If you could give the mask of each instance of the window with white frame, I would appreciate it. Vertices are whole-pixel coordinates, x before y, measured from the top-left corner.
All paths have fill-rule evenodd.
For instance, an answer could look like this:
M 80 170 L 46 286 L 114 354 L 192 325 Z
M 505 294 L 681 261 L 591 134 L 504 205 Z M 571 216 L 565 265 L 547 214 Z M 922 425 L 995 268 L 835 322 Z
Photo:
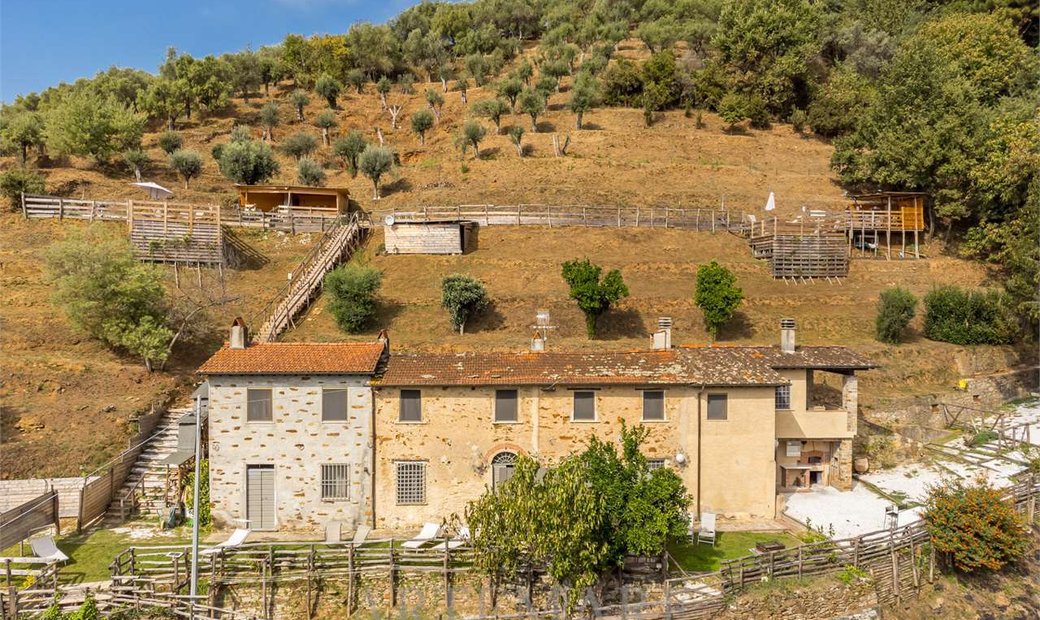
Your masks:
M 664 468 L 666 465 L 665 459 L 647 459 L 647 463 L 648 469 L 652 471 L 655 470 Z
M 350 466 L 347 464 L 321 464 L 321 500 L 350 500 Z
M 595 406 L 595 391 L 575 391 L 573 394 L 573 406 L 572 421 L 595 421 L 596 417 Z
M 342 422 L 348 420 L 348 395 L 349 393 L 347 388 L 335 388 L 327 387 L 322 389 L 322 405 L 321 418 L 323 422 L 331 422 L 329 421 Z
M 790 385 L 782 385 L 780 386 L 776 386 L 775 391 L 775 408 L 779 410 L 787 410 L 791 409 L 791 400 Z
M 508 481 L 514 475 L 517 455 L 511 452 L 500 452 L 493 457 L 492 462 L 492 488 L 498 488 L 498 486 Z
M 801 441 L 787 441 L 785 455 L 788 457 L 800 457 L 802 445 Z
M 426 500 L 426 462 L 420 461 L 397 461 L 396 466 L 396 504 L 401 505 L 417 505 L 424 504 Z
M 645 421 L 662 421 L 665 419 L 664 406 L 664 391 L 658 390 L 643 390 L 643 410 L 642 419 Z
M 269 387 L 264 389 L 247 389 L 247 422 L 271 422 L 273 419 L 273 404 L 272 391 Z
M 514 389 L 501 389 L 495 391 L 495 399 L 494 422 L 514 422 L 518 421 L 518 391 Z

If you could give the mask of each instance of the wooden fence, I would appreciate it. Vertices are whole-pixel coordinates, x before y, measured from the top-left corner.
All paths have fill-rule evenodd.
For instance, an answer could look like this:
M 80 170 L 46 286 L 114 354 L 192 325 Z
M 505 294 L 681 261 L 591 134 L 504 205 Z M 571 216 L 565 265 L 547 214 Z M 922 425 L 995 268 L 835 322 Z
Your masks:
M 60 513 L 58 492 L 52 489 L 0 514 L 0 549 L 6 549 L 27 538 L 35 531 L 52 525 L 59 530 L 59 519 Z
M 552 227 L 563 226 L 673 228 L 713 232 L 739 230 L 744 219 L 743 211 L 689 207 L 610 207 L 575 205 L 543 205 L 533 204 L 499 205 L 482 204 L 483 205 L 430 206 L 409 210 L 395 210 L 370 214 L 372 224 L 382 224 L 389 215 L 397 223 L 465 220 L 484 225 L 536 225 Z
M 78 531 L 103 516 L 113 502 L 117 499 L 128 476 L 148 441 L 152 436 L 159 421 L 166 413 L 166 406 L 153 406 L 149 412 L 138 419 L 138 433 L 131 438 L 129 447 L 107 464 L 88 476 L 91 480 L 84 485 L 80 493 L 80 507 L 77 523 Z

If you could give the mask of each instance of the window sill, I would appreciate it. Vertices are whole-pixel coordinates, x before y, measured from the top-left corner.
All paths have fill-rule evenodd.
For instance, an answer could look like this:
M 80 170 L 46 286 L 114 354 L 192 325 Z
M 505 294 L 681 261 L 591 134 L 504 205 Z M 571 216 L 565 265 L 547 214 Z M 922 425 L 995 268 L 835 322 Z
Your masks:
M 594 420 L 579 420 L 571 419 L 570 421 L 571 423 L 580 424 L 591 424 L 598 423 L 598 420 L 592 419 Z
M 350 503 L 350 498 L 345 498 L 329 499 L 323 498 L 319 501 L 324 504 L 335 504 Z
M 252 425 L 273 425 L 277 422 L 273 421 L 275 420 L 257 421 L 258 420 L 251 421 L 247 420 L 245 424 Z
M 399 420 L 395 422 L 397 423 L 395 424 L 405 425 L 423 425 L 429 423 L 426 421 L 405 421 Z
M 666 423 L 671 420 L 665 419 L 641 419 L 640 423 L 651 424 L 657 424 Z
M 504 421 L 492 420 L 492 425 L 518 425 L 522 423 L 519 420 L 509 421 Z

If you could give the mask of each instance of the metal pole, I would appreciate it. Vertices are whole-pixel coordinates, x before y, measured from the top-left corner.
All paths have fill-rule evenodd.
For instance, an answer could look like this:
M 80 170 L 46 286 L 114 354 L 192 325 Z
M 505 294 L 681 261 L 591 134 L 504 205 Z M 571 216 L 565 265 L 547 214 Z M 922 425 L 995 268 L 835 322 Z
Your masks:
M 192 549 L 192 557 L 190 587 L 190 600 L 192 604 L 189 619 L 194 620 L 195 616 L 194 605 L 197 594 L 198 586 L 199 544 L 199 501 L 201 446 L 201 396 L 197 394 L 195 402 L 195 454 L 193 500 Z

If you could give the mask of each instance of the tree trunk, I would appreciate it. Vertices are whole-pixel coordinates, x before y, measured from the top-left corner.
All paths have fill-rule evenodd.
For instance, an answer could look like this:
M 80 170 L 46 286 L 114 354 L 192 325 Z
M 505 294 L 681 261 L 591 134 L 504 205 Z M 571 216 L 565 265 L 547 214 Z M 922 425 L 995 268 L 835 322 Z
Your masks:
M 387 109 L 386 93 L 380 93 L 380 95 L 381 105 L 384 110 Z
M 598 316 L 589 314 L 587 314 L 585 318 L 586 318 L 586 327 L 587 335 L 589 339 L 594 339 L 596 335 L 596 331 Z
M 468 104 L 468 100 L 466 91 L 460 91 L 461 100 L 463 104 Z
M 297 117 L 298 121 L 304 121 L 304 111 L 302 106 L 298 106 L 297 109 Z
M 327 147 L 330 145 L 329 132 L 328 128 L 322 128 L 322 133 L 323 145 Z
M 441 78 L 442 89 L 445 94 L 446 93 L 448 92 L 448 87 L 446 78 L 442 77 Z
M 464 334 L 464 321 L 459 327 L 459 331 L 460 335 Z
M 420 145 L 424 145 L 424 133 L 419 133 Z
M 168 116 L 168 129 L 169 131 L 173 131 L 175 127 L 175 117 L 171 116 Z
M 27 155 L 28 145 L 23 142 L 20 144 L 21 156 L 21 162 L 23 166 L 26 164 L 27 159 Z
M 378 180 L 374 179 L 373 180 L 374 191 L 373 198 L 375 200 L 379 200 L 380 198 Z
M 270 96 L 270 92 L 269 90 L 270 84 L 269 82 L 265 82 L 264 84 L 265 96 L 269 97 Z
M 533 132 L 537 133 L 538 129 L 537 128 L 537 119 L 536 115 L 531 115 L 531 126 L 532 132 Z
M 184 180 L 184 188 L 187 189 L 188 189 L 189 185 L 189 179 L 186 177 Z
M 150 373 L 153 372 L 153 368 L 150 359 L 146 357 L 143 357 L 144 364 L 148 373 Z
M 576 128 L 581 131 L 583 124 L 583 113 L 582 111 L 578 111 L 577 113 L 576 111 Z
M 134 171 L 135 177 L 137 182 L 141 182 L 141 172 L 140 167 L 136 166 L 134 167 Z

